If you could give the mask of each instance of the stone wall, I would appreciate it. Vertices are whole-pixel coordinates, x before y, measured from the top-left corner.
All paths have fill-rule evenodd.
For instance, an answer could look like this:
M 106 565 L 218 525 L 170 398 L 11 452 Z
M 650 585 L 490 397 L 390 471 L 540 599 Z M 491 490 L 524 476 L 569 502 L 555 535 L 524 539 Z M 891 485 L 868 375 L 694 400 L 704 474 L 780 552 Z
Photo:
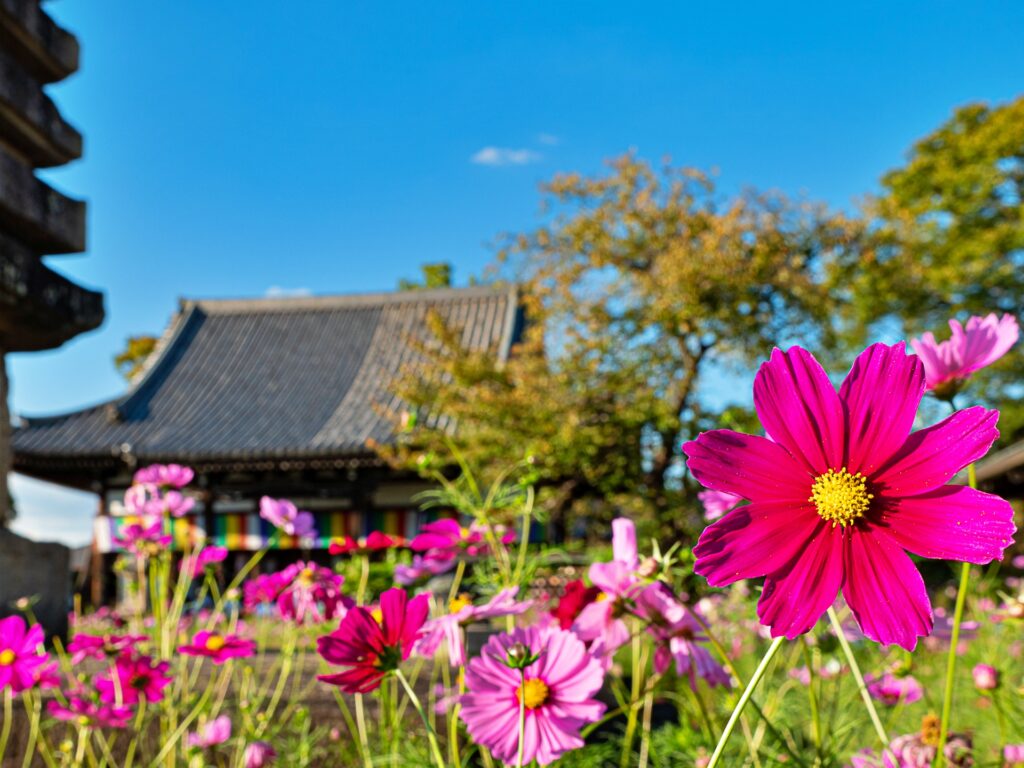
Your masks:
M 36 542 L 21 537 L 8 530 L 0 530 L 0 617 L 17 612 L 15 602 L 22 597 L 38 598 L 32 609 L 49 635 L 56 634 L 66 636 L 68 628 L 68 613 L 71 607 L 71 580 L 69 566 L 69 549 L 61 544 Z

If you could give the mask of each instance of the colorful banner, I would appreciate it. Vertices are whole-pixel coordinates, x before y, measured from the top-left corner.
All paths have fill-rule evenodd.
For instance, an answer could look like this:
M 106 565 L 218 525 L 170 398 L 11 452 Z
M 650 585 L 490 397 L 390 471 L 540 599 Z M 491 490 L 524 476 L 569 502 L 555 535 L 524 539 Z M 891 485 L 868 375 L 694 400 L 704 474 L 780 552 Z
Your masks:
M 435 514 L 406 509 L 392 510 L 374 510 L 367 514 L 355 511 L 313 512 L 318 534 L 311 542 L 303 543 L 311 549 L 327 549 L 332 539 L 346 536 L 363 537 L 375 530 L 412 539 L 422 523 L 434 518 Z M 237 551 L 255 551 L 265 546 L 274 534 L 274 527 L 255 512 L 247 513 L 215 513 L 213 530 L 206 543 Z M 193 548 L 206 537 L 202 515 L 188 515 L 165 522 L 165 532 L 173 536 L 172 547 L 177 550 Z M 136 517 L 128 516 L 97 517 L 95 530 L 97 547 L 102 552 L 122 551 L 113 542 L 123 527 L 137 521 Z M 282 533 L 271 548 L 284 550 L 301 548 L 302 544 L 294 537 Z

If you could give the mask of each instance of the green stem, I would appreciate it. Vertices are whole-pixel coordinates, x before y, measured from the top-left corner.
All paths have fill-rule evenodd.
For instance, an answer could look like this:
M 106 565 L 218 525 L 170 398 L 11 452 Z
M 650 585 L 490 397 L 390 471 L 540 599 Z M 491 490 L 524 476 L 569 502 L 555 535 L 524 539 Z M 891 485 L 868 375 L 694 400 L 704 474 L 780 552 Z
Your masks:
M 836 635 L 849 665 L 864 704 L 877 735 L 882 744 L 883 750 L 888 750 L 889 739 L 878 715 L 858 664 L 843 630 L 841 623 L 833 607 L 829 607 L 828 614 Z
M 643 704 L 643 711 L 642 730 L 638 768 L 647 768 L 650 745 L 652 713 L 653 711 L 653 693 L 654 689 L 652 685 L 644 697 Z
M 4 718 L 2 728 L 2 732 L 0 732 L 0 763 L 4 758 L 12 727 L 13 715 L 13 687 L 9 685 L 4 688 L 4 700 L 3 704 Z
M 425 727 L 433 756 L 438 768 L 446 768 L 445 763 L 436 735 L 422 706 L 422 705 L 408 681 L 403 674 L 400 669 L 395 669 L 395 675 L 404 688 L 413 706 L 419 714 Z
M 363 694 L 355 694 L 356 721 L 357 725 L 361 756 L 363 760 L 365 768 L 372 768 L 372 762 L 369 751 L 368 737 L 365 718 L 363 698 Z
M 709 762 L 706 768 L 715 768 L 719 763 L 728 741 L 747 704 L 763 677 L 769 664 L 786 638 L 778 637 L 773 640 L 766 651 L 735 706 Z
M 813 727 L 813 737 L 815 746 L 818 753 L 820 755 L 822 743 L 822 736 L 820 716 L 818 705 L 817 695 L 815 691 L 815 684 L 816 676 L 814 668 L 814 663 L 805 637 L 802 643 L 805 662 L 807 666 L 809 678 L 807 687 Z

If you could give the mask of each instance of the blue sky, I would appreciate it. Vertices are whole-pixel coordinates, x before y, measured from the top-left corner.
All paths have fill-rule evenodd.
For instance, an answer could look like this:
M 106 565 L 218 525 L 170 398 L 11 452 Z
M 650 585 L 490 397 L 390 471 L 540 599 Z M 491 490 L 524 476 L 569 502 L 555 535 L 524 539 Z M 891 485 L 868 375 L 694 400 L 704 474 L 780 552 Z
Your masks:
M 631 149 L 650 159 L 718 169 L 723 188 L 770 187 L 843 206 L 874 189 L 882 172 L 899 164 L 911 144 L 968 101 L 1002 102 L 1020 94 L 1024 69 L 1024 6 L 1018 2 L 736 3 L 623 4 L 606 2 L 425 4 L 345 1 L 212 3 L 207 0 L 66 0 L 46 8 L 82 40 L 81 73 L 49 89 L 63 112 L 86 135 L 85 159 L 45 175 L 57 188 L 89 201 L 89 252 L 49 259 L 51 266 L 108 294 L 104 327 L 53 352 L 10 356 L 14 412 L 44 415 L 107 399 L 123 389 L 110 361 L 129 334 L 161 331 L 181 296 L 259 296 L 273 290 L 324 293 L 389 289 L 426 261 L 451 261 L 461 282 L 489 262 L 497 233 L 525 229 L 538 219 L 537 184 L 559 170 L 599 171 L 603 159 Z M 94 500 L 17 480 L 15 487 L 25 533 L 85 541 Z

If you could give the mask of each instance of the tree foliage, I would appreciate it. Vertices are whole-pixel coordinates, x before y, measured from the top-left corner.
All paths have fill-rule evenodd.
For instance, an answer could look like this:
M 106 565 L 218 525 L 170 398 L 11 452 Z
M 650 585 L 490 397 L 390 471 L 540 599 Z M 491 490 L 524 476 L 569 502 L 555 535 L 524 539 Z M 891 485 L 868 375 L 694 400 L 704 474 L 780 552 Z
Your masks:
M 679 442 L 721 422 L 722 410 L 710 407 L 706 394 L 719 387 L 730 370 L 748 369 L 782 339 L 827 342 L 831 304 L 823 276 L 827 262 L 858 237 L 857 223 L 819 207 L 795 203 L 777 194 L 718 195 L 711 177 L 691 169 L 655 168 L 629 154 L 614 161 L 604 176 L 560 175 L 544 187 L 548 214 L 537 230 L 509 237 L 499 256 L 499 268 L 520 285 L 528 323 L 521 342 L 506 364 L 460 348 L 457 333 L 435 318 L 433 329 L 440 343 L 423 348 L 429 364 L 411 369 L 396 389 L 414 411 L 445 414 L 447 421 L 415 420 L 395 458 L 408 464 L 431 452 L 444 453 L 450 439 L 471 465 L 494 471 L 528 455 L 542 490 L 541 501 L 560 525 L 573 507 L 600 515 L 628 509 L 635 514 L 648 513 L 681 528 L 680 502 L 694 490 L 679 461 Z M 735 426 L 747 426 L 747 411 L 732 406 L 727 416 Z
M 141 372 L 146 360 L 156 347 L 157 337 L 146 335 L 139 335 L 128 338 L 124 349 L 114 357 L 114 363 L 117 370 L 129 383 Z
M 422 280 L 418 281 L 403 279 L 399 280 L 398 289 L 402 291 L 442 288 L 450 287 L 452 283 L 453 266 L 445 261 L 437 263 L 429 263 L 421 265 Z
M 866 236 L 861 251 L 851 250 L 838 262 L 832 276 L 834 291 L 847 300 L 838 306 L 843 310 L 847 340 L 856 346 L 888 329 L 903 335 L 915 335 L 930 329 L 940 338 L 949 336 L 946 319 L 993 312 L 1024 316 L 1024 97 L 1001 106 L 969 105 L 957 110 L 950 120 L 915 144 L 904 167 L 891 171 L 882 180 L 882 192 L 865 206 Z M 974 392 L 1004 411 L 1000 426 L 1005 440 L 1021 436 L 1024 423 L 1020 386 L 1024 378 L 1024 356 L 1018 350 L 980 375 Z

